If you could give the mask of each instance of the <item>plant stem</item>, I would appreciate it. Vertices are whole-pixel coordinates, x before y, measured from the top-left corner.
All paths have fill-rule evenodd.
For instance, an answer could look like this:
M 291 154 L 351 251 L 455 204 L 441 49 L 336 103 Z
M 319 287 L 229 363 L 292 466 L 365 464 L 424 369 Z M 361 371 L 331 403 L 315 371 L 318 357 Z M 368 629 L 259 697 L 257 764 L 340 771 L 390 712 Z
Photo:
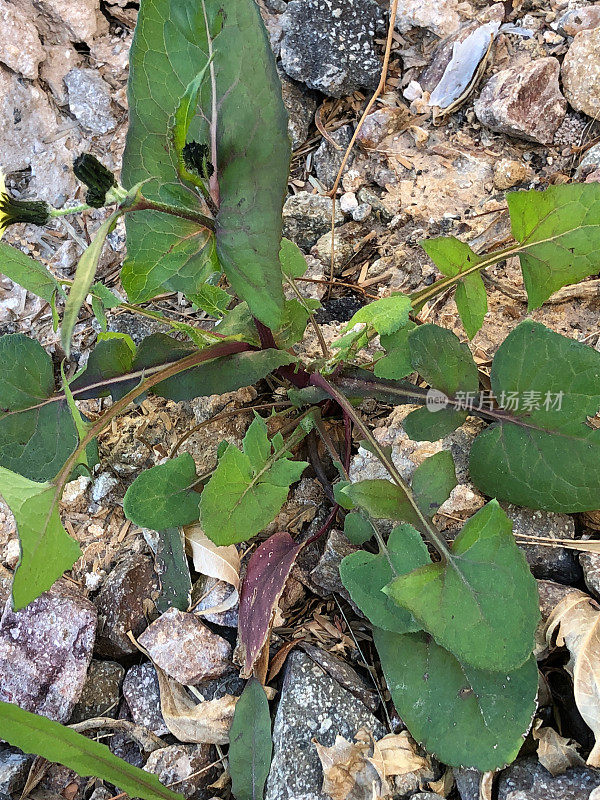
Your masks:
M 141 197 L 132 205 L 122 210 L 127 213 L 138 211 L 152 210 L 168 214 L 194 222 L 209 230 L 214 232 L 215 228 L 215 221 L 213 217 L 194 211 L 177 206 L 174 206 L 157 201 L 149 200 L 145 197 Z
M 67 216 L 72 214 L 81 213 L 90 210 L 95 210 L 86 203 L 83 203 L 78 205 L 61 209 L 53 208 L 50 209 L 50 216 L 54 218 L 58 218 Z
M 284 275 L 286 281 L 296 296 L 298 300 L 307 312 L 310 320 L 320 345 L 324 358 L 329 360 L 330 353 L 319 325 L 316 320 L 312 311 L 307 306 L 304 298 L 298 289 L 293 278 L 286 275 Z
M 451 555 L 448 547 L 442 536 L 422 513 L 415 500 L 410 487 L 402 477 L 391 460 L 386 455 L 381 447 L 352 405 L 345 396 L 334 386 L 318 373 L 313 373 L 311 377 L 311 384 L 320 387 L 330 395 L 351 419 L 371 446 L 375 454 L 386 468 L 395 483 L 404 493 L 413 509 L 421 531 L 437 551 L 442 559 L 449 561 Z

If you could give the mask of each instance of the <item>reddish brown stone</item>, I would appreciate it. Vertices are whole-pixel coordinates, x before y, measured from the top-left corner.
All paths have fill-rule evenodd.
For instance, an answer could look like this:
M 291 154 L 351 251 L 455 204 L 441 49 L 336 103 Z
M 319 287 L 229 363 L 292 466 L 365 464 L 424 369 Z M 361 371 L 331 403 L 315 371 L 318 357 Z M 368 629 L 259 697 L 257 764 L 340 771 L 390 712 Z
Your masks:
M 567 104 L 560 91 L 558 80 L 560 68 L 558 60 L 552 57 L 536 59 L 524 68 L 511 68 L 498 72 L 487 82 L 474 106 L 476 115 L 481 123 L 495 131 L 516 137 L 544 144 L 550 144 L 566 113 Z
M 16 704 L 24 709 L 63 723 L 68 720 L 82 691 L 92 654 L 97 620 L 96 611 L 92 603 L 74 591 L 66 583 L 60 582 L 49 591 L 43 594 L 21 611 L 12 611 L 9 598 L 0 622 L 0 700 Z
M 97 652 L 103 656 L 117 657 L 138 652 L 126 634 L 130 631 L 137 637 L 148 625 L 146 611 L 149 601 L 158 591 L 158 580 L 150 558 L 139 554 L 135 554 L 127 557 L 117 564 L 107 578 L 95 601 L 98 612 L 98 627 Z
M 155 664 L 181 684 L 192 685 L 222 675 L 230 665 L 232 649 L 227 641 L 210 630 L 198 616 L 171 608 L 150 626 L 139 638 L 139 643 L 148 653 Z

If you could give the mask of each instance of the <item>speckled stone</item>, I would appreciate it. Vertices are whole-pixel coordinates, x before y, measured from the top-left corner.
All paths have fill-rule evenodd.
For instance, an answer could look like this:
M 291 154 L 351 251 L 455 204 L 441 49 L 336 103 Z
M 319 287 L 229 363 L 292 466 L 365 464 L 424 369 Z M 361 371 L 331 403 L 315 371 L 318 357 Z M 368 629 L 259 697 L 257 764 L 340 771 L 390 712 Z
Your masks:
M 95 600 L 98 613 L 98 629 L 97 652 L 103 656 L 116 657 L 136 653 L 136 649 L 126 633 L 130 630 L 136 638 L 145 629 L 148 623 L 145 605 L 159 590 L 158 580 L 150 558 L 139 554 L 134 554 L 128 556 L 118 563 L 108 576 Z
M 307 251 L 314 246 L 320 237 L 330 229 L 332 208 L 333 202 L 331 198 L 307 192 L 300 192 L 286 199 L 283 209 L 283 235 L 297 244 L 302 250 Z M 336 204 L 336 212 L 335 223 L 340 225 L 344 220 L 344 216 Z
M 532 756 L 518 760 L 500 773 L 496 782 L 498 800 L 588 800 L 593 789 L 600 786 L 600 771 L 589 768 L 578 767 L 567 770 L 564 774 L 553 777 L 539 762 L 536 756 Z M 454 770 L 454 775 L 461 800 L 478 800 L 480 773 L 474 770 Z
M 524 67 L 505 69 L 493 75 L 482 89 L 480 97 L 475 101 L 474 109 L 478 119 L 482 124 L 494 131 L 543 144 L 551 144 L 555 134 L 565 116 L 567 104 L 560 91 L 558 79 L 561 67 L 557 59 L 550 57 L 537 59 Z
M 382 11 L 374 0 L 290 0 L 280 20 L 284 31 L 284 36 L 281 45 L 281 65 L 288 75 L 329 96 L 342 97 L 362 87 L 372 89 L 378 84 L 381 68 L 381 61 L 374 44 L 376 33 L 383 30 L 384 22 Z
M 196 615 L 171 608 L 150 626 L 139 638 L 139 644 L 148 652 L 154 663 L 179 683 L 193 685 L 223 674 L 230 666 L 232 651 L 231 645 L 224 639 L 211 631 Z
M 541 545 L 519 543 L 519 547 L 524 553 L 533 574 L 537 579 L 553 580 L 562 583 L 575 584 L 582 576 L 582 571 L 577 559 L 576 551 L 560 547 L 549 547 Z M 575 530 L 573 518 L 565 514 L 523 508 L 512 505 L 503 506 L 513 525 L 513 533 L 540 536 L 552 538 L 575 539 Z
M 60 581 L 21 611 L 13 611 L 8 600 L 0 622 L 0 700 L 17 704 L 24 709 L 63 723 L 69 719 L 83 688 L 92 654 L 97 620 L 96 611 L 92 603 L 72 590 L 66 583 Z
M 596 27 L 591 30 L 583 30 L 576 35 L 565 56 L 562 67 L 562 77 L 564 94 L 571 105 L 576 111 L 580 111 L 597 120 L 600 110 L 600 27 Z
M 122 689 L 124 698 L 134 722 L 148 729 L 159 736 L 165 735 L 169 732 L 162 715 L 160 705 L 160 696 L 158 680 L 154 666 L 149 661 L 139 665 L 135 665 L 128 670 L 124 680 Z
M 69 109 L 83 127 L 94 134 L 103 134 L 115 129 L 117 122 L 111 111 L 111 88 L 96 71 L 89 69 L 74 68 L 68 72 L 64 79 L 68 92 Z
M 330 677 L 303 652 L 297 651 L 291 654 L 288 660 L 273 732 L 274 754 L 266 791 L 266 800 L 331 800 L 321 790 L 323 775 L 319 758 L 312 740 L 316 740 L 326 746 L 332 746 L 338 734 L 351 741 L 361 726 L 371 730 L 376 740 L 386 734 L 381 724 L 362 703 Z
M 125 673 L 124 669 L 120 664 L 110 661 L 92 661 L 90 665 L 82 693 L 70 719 L 70 723 L 74 724 L 92 718 L 102 716 L 113 718 L 117 717 L 121 684 Z
M 215 776 L 215 770 L 206 770 L 208 766 L 215 761 L 215 752 L 213 746 L 206 744 L 197 744 L 191 745 L 177 744 L 157 750 L 150 754 L 144 770 L 156 774 L 163 785 L 171 787 L 186 798 L 190 798 L 196 794 L 198 790 L 212 782 Z
M 310 573 L 310 579 L 315 584 L 319 594 L 323 596 L 328 596 L 335 592 L 339 594 L 350 602 L 350 597 L 341 580 L 339 573 L 339 567 L 343 558 L 357 551 L 357 547 L 351 544 L 341 531 L 334 529 L 328 534 L 324 551 L 315 567 Z
M 21 792 L 25 784 L 30 767 L 33 761 L 34 756 L 25 754 L 15 748 L 8 748 L 0 751 L 0 800 L 2 795 L 9 796 L 13 794 L 17 795 Z
M 347 148 L 352 138 L 354 132 L 351 125 L 345 125 L 330 134 L 330 139 L 337 144 L 336 148 L 328 139 L 323 139 L 313 156 L 313 164 L 315 173 L 318 179 L 328 190 L 332 188 L 342 163 Z M 352 151 L 344 167 L 344 174 L 349 170 L 354 161 L 355 153 Z

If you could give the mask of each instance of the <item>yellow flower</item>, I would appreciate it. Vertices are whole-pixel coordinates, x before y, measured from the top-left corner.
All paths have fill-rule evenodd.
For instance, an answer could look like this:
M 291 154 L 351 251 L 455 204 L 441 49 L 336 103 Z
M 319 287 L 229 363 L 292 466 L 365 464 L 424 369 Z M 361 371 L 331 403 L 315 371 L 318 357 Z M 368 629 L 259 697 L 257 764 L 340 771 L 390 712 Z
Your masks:
M 7 190 L 4 175 L 0 168 L 0 238 L 2 238 L 4 232 L 9 225 L 17 223 L 29 223 L 42 226 L 46 225 L 50 218 L 50 207 L 43 201 L 23 201 L 13 198 Z

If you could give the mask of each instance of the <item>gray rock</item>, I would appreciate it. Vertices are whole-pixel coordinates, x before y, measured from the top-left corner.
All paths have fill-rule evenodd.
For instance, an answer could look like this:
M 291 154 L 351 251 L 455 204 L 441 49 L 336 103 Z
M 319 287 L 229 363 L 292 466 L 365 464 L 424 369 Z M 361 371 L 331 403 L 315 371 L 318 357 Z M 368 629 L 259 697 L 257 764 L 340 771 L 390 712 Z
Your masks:
M 580 553 L 579 560 L 583 570 L 585 583 L 589 591 L 600 598 L 600 554 L 596 553 Z
M 81 695 L 69 722 L 73 724 L 92 718 L 102 716 L 113 718 L 117 717 L 121 684 L 125 673 L 124 669 L 120 664 L 110 661 L 91 661 L 86 680 Z
M 3 39 L 0 60 L 12 70 L 29 79 L 36 79 L 38 75 L 38 66 L 45 57 L 45 52 L 32 19 L 24 10 L 5 0 L 0 0 L 0 19 L 2 23 L 2 33 Z
M 381 738 L 386 732 L 379 722 L 363 704 L 331 678 L 304 653 L 297 650 L 289 656 L 273 731 L 274 754 L 266 791 L 266 800 L 330 800 L 321 791 L 323 776 L 320 762 L 312 740 L 316 738 L 323 745 L 332 746 L 338 734 L 351 741 L 361 726 L 372 731 L 375 739 Z
M 330 230 L 332 207 L 333 202 L 331 198 L 322 195 L 300 192 L 287 198 L 283 208 L 283 235 L 294 242 L 303 250 L 310 250 L 316 243 L 321 236 Z M 336 204 L 336 224 L 341 224 L 344 219 L 342 212 Z
M 566 97 L 570 104 L 576 111 L 580 111 L 595 119 L 598 117 L 600 106 L 600 27 L 596 27 L 591 30 L 583 30 L 576 35 L 565 56 L 562 67 L 562 75 L 563 89 Z
M 181 684 L 193 685 L 222 675 L 230 666 L 232 651 L 231 645 L 223 638 L 212 632 L 196 615 L 171 608 L 150 626 L 139 638 L 139 643 L 148 653 L 155 664 Z
M 332 188 L 342 163 L 345 152 L 353 136 L 353 128 L 349 125 L 345 125 L 330 134 L 330 138 L 342 149 L 337 148 L 324 138 L 315 152 L 313 158 L 314 171 L 320 182 L 328 189 Z M 354 160 L 354 153 L 351 153 L 345 166 L 343 175 L 347 172 Z
M 227 695 L 240 696 L 247 683 L 247 681 L 239 677 L 239 668 L 231 665 L 225 673 L 217 678 L 205 681 L 199 684 L 195 687 L 196 691 L 206 700 L 217 700 Z
M 591 768 L 579 767 L 567 770 L 565 774 L 554 777 L 541 765 L 535 755 L 517 761 L 500 773 L 497 784 L 498 800 L 557 800 L 589 800 L 590 792 L 600 785 L 600 771 Z
M 136 724 L 141 725 L 159 736 L 166 735 L 169 731 L 161 714 L 159 684 L 155 669 L 151 662 L 145 662 L 140 665 L 135 665 L 128 670 L 124 680 L 122 689 L 124 698 L 133 720 Z
M 519 544 L 520 548 L 524 553 L 533 574 L 537 578 L 571 584 L 576 583 L 581 577 L 581 568 L 577 560 L 577 555 L 575 551 L 560 547 L 551 547 L 533 544 Z M 575 539 L 575 530 L 573 518 L 564 514 L 528 509 L 506 504 L 505 510 L 512 522 L 515 535 L 521 534 L 541 536 L 556 539 Z
M 317 107 L 317 102 L 313 94 L 300 84 L 290 79 L 282 70 L 278 69 L 282 87 L 282 98 L 288 114 L 288 127 L 293 149 L 297 148 L 305 142 Z
M 595 4 L 585 7 L 572 8 L 562 15 L 558 21 L 557 27 L 559 32 L 570 36 L 574 36 L 578 33 L 584 30 L 589 30 L 600 26 L 600 4 Z
M 213 746 L 206 744 L 177 744 L 157 750 L 150 754 L 144 770 L 157 775 L 161 783 L 166 786 L 173 786 L 174 790 L 182 794 L 186 798 L 190 798 L 196 794 L 200 788 L 206 786 L 214 780 L 215 770 L 206 769 L 215 759 Z
M 4 794 L 8 795 L 20 793 L 23 789 L 34 757 L 23 753 L 15 748 L 9 748 L 0 751 L 0 794 Z
M 374 41 L 376 33 L 383 30 L 384 22 L 382 10 L 374 0 L 291 0 L 281 18 L 284 34 L 281 46 L 281 63 L 288 75 L 329 96 L 342 97 L 362 87 L 374 89 L 380 77 L 381 61 L 375 49 Z
M 350 602 L 350 597 L 341 580 L 339 573 L 339 566 L 344 557 L 358 550 L 356 546 L 352 545 L 341 531 L 334 529 L 327 536 L 325 549 L 316 566 L 310 573 L 310 578 L 322 595 L 327 596 L 335 592 Z
M 560 91 L 558 80 L 560 69 L 559 61 L 552 57 L 538 59 L 525 66 L 506 69 L 494 74 L 485 85 L 479 98 L 475 101 L 474 110 L 481 124 L 497 132 L 543 144 L 551 144 L 555 134 L 565 116 L 567 104 Z
M 68 720 L 82 691 L 92 654 L 97 618 L 93 604 L 60 581 L 21 611 L 12 611 L 9 598 L 0 622 L 0 700 L 13 703 L 28 711 L 46 716 L 62 723 Z
M 83 127 L 95 134 L 103 134 L 116 129 L 117 122 L 111 111 L 111 88 L 100 76 L 95 70 L 78 68 L 74 68 L 68 72 L 64 79 L 68 91 L 69 109 Z
M 139 554 L 132 554 L 121 560 L 109 574 L 95 600 L 99 621 L 97 651 L 104 656 L 117 657 L 138 652 L 126 634 L 130 631 L 137 637 L 146 627 L 148 623 L 146 616 L 146 604 L 159 589 L 157 577 L 150 558 Z
M 600 144 L 596 144 L 587 150 L 578 167 L 576 173 L 576 178 L 584 177 L 600 168 Z
M 335 251 L 334 258 L 334 274 L 339 277 L 355 253 L 354 248 L 365 235 L 365 228 L 353 221 L 340 226 L 335 229 L 333 238 Z M 328 273 L 331 258 L 332 240 L 331 233 L 327 232 L 319 238 L 313 250 L 314 255 L 324 264 Z
M 430 792 L 418 792 L 418 793 L 411 795 L 411 800 L 443 800 L 442 796 L 436 793 Z
M 197 591 L 201 596 L 200 601 L 194 605 L 192 610 L 196 613 L 218 606 L 230 597 L 232 589 L 229 583 L 207 576 L 202 576 L 194 587 L 192 598 Z M 225 627 L 238 628 L 239 603 L 236 603 L 233 607 L 225 611 L 200 615 L 204 621 Z

